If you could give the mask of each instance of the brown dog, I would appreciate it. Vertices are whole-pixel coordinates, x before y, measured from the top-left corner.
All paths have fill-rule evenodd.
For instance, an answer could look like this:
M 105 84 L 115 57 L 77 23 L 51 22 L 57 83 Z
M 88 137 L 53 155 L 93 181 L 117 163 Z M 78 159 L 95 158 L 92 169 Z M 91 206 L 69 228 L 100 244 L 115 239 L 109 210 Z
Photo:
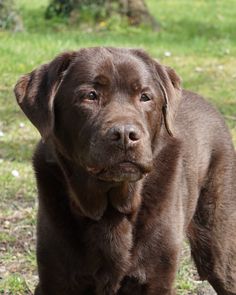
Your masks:
M 37 257 L 40 282 L 34 294 L 41 295 L 62 295 L 123 294 L 174 295 L 174 281 L 179 261 L 181 246 L 186 233 L 190 241 L 192 254 L 201 278 L 209 281 L 219 295 L 236 294 L 236 158 L 230 134 L 220 114 L 198 95 L 181 89 L 180 79 L 172 69 L 161 65 L 139 50 L 107 48 L 90 48 L 61 54 L 51 62 L 20 78 L 15 88 L 17 101 L 27 116 L 43 136 L 34 155 L 34 165 L 39 193 L 39 204 L 37 238 Z

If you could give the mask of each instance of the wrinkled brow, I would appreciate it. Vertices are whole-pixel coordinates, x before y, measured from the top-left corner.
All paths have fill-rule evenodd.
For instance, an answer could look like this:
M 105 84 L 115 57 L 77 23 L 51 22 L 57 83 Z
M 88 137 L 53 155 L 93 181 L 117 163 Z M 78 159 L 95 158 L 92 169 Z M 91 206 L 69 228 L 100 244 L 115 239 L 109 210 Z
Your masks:
M 132 90 L 137 92 L 142 90 L 142 84 L 140 80 L 138 79 L 136 79 L 130 82 L 130 83 Z
M 111 81 L 110 80 L 107 76 L 103 75 L 99 75 L 95 77 L 93 81 L 94 84 L 97 84 L 103 86 L 109 85 Z

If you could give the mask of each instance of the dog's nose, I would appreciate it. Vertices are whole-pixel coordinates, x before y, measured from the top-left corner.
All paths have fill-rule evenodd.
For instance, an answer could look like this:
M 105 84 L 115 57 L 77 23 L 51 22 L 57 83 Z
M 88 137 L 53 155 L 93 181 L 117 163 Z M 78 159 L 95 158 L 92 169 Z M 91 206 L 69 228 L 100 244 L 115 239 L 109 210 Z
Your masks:
M 141 136 L 139 128 L 134 125 L 130 124 L 125 124 L 127 125 L 118 125 L 111 128 L 108 132 L 108 136 L 110 141 L 117 144 L 122 145 L 125 147 L 131 146 L 139 141 Z

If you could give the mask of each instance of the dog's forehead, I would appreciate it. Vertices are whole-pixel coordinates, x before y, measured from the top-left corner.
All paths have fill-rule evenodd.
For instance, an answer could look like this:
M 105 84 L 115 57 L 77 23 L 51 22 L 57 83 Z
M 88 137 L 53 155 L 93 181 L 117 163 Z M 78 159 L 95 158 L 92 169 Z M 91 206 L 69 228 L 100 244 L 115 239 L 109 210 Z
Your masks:
M 89 50 L 79 52 L 77 57 L 74 63 L 73 69 L 73 73 L 77 76 L 79 80 L 86 82 L 93 81 L 98 78 L 102 81 L 103 80 L 116 80 L 122 81 L 128 83 L 132 83 L 137 81 L 141 84 L 145 84 L 151 78 L 151 74 L 147 64 L 142 60 L 133 54 L 128 50 L 111 50 L 104 48 L 93 48 Z

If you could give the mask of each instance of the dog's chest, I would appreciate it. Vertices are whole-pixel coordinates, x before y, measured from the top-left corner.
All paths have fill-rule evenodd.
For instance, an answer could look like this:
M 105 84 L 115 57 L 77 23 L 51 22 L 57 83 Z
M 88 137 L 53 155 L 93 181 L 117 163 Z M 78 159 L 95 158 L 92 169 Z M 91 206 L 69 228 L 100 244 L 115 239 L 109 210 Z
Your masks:
M 120 281 L 126 276 L 136 277 L 140 281 L 145 281 L 145 271 L 140 269 L 138 265 L 136 264 L 132 252 L 134 246 L 133 227 L 132 223 L 125 217 L 121 218 L 113 219 L 111 223 L 106 219 L 96 223 L 91 224 L 86 230 L 83 241 L 85 253 L 83 261 L 83 264 L 86 269 L 86 273 L 92 276 L 95 281 L 105 285 L 107 281 L 111 281 L 111 288 L 119 288 Z

